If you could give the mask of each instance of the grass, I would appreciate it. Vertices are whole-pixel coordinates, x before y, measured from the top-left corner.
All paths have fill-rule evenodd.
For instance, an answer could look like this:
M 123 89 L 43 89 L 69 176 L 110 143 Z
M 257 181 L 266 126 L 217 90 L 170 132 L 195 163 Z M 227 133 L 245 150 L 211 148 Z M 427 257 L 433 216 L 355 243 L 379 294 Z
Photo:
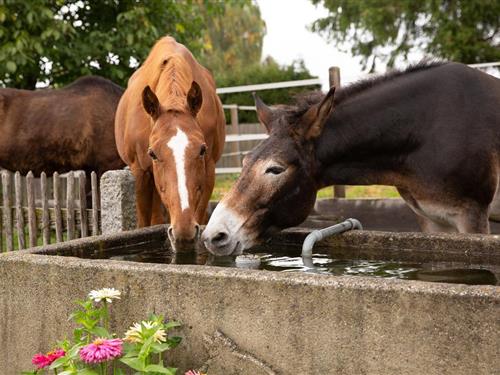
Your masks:
M 368 186 L 346 186 L 346 197 L 351 199 L 362 198 L 398 198 L 399 195 L 395 187 L 390 186 L 370 185 Z M 222 197 L 231 187 L 238 178 L 238 174 L 217 175 L 215 186 L 210 200 L 219 201 Z M 328 187 L 318 191 L 317 198 L 333 198 L 333 187 Z

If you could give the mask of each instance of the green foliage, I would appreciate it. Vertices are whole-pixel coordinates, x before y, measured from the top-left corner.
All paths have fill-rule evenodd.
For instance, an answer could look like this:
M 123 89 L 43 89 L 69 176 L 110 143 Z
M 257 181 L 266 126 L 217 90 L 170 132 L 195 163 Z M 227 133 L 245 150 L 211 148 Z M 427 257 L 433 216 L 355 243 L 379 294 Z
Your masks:
M 313 78 L 301 60 L 287 66 L 281 66 L 269 57 L 264 62 L 255 64 L 248 66 L 237 72 L 228 71 L 215 77 L 218 87 L 227 87 L 254 84 L 298 80 Z M 294 96 L 302 92 L 320 88 L 317 86 L 310 86 L 308 87 L 301 87 L 282 89 L 258 91 L 258 95 L 262 98 L 265 103 L 269 105 L 290 103 Z M 254 101 L 251 92 L 243 92 L 245 93 L 224 94 L 219 96 L 224 104 L 254 105 Z M 253 123 L 257 122 L 255 112 L 247 111 L 239 111 L 239 119 L 240 123 Z M 226 115 L 227 122 L 229 122 L 229 113 L 227 110 Z
M 263 41 L 266 30 L 265 23 L 261 18 L 259 7 L 252 0 L 231 0 L 224 2 L 224 7 L 215 11 L 208 9 L 206 4 L 200 6 L 202 18 L 206 29 L 203 38 L 203 48 L 199 57 L 201 63 L 211 70 L 215 76 L 228 71 L 236 72 L 247 66 L 260 63 Z
M 325 35 L 340 47 L 351 44 L 351 54 L 362 57 L 365 69 L 369 64 L 372 71 L 378 59 L 392 66 L 398 56 L 406 59 L 412 48 L 417 47 L 434 57 L 465 63 L 494 62 L 500 60 L 500 2 L 489 0 L 447 0 L 443 1 L 429 0 L 414 1 L 410 0 L 378 0 L 362 1 L 340 0 L 311 0 L 313 4 L 321 4 L 329 10 L 329 15 L 314 22 L 312 29 Z
M 44 81 L 53 86 L 66 85 L 82 75 L 97 74 L 106 77 L 123 86 L 137 65 L 145 59 L 155 41 L 160 37 L 167 34 L 175 37 L 179 42 L 184 43 L 195 53 L 201 50 L 203 25 L 197 3 L 190 1 L 160 0 L 151 1 L 121 0 L 117 1 L 109 0 L 98 1 L 46 0 L 0 0 L 0 85 L 22 88 L 34 88 L 37 81 Z M 208 2 L 205 8 L 208 15 L 222 7 L 219 3 Z

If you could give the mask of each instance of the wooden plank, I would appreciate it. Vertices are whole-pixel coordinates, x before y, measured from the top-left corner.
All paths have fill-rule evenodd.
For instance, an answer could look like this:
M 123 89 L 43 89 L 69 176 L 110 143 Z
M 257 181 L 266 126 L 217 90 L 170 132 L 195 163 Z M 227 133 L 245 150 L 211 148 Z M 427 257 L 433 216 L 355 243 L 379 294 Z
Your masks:
M 79 188 L 79 207 L 80 213 L 79 211 L 80 221 L 80 232 L 82 238 L 88 236 L 87 218 L 86 203 L 86 193 L 85 189 L 86 183 L 86 178 L 85 173 L 80 173 L 78 178 Z
M 329 70 L 329 84 L 330 88 L 333 87 L 340 88 L 341 84 L 340 77 L 340 68 L 338 67 L 330 67 Z M 336 198 L 345 198 L 346 194 L 344 185 L 335 185 L 333 188 L 333 197 Z
M 239 125 L 238 112 L 238 108 L 239 107 L 235 106 L 230 109 L 230 113 L 231 123 L 229 127 L 229 133 L 235 135 L 239 135 Z M 239 141 L 230 144 L 230 152 L 233 156 L 231 157 L 232 161 L 232 167 L 240 167 L 241 165 L 240 147 Z
M 71 240 L 75 238 L 75 224 L 74 217 L 75 219 L 74 206 L 75 201 L 74 186 L 74 172 L 72 171 L 67 174 L 66 180 L 67 178 L 67 197 L 66 201 L 67 213 L 67 240 Z
M 215 173 L 218 174 L 232 174 L 241 173 L 242 168 L 240 167 L 229 167 L 225 168 L 216 168 Z
M 47 178 L 46 173 L 42 171 L 40 178 L 41 188 L 42 210 L 42 232 L 43 244 L 46 245 L 50 244 L 50 221 L 49 214 L 48 199 Z
M 22 181 L 20 172 L 16 172 L 14 181 L 15 189 L 15 199 L 16 221 L 16 225 L 18 241 L 18 249 L 26 249 L 25 237 L 24 224 L 24 219 L 22 201 L 22 195 L 23 197 L 22 188 Z
M 267 139 L 270 136 L 267 134 L 262 134 L 230 134 L 226 135 L 225 142 L 230 142 L 228 143 L 235 142 L 250 141 Z
M 55 225 L 56 233 L 56 242 L 63 242 L 63 237 L 62 216 L 61 211 L 60 188 L 60 176 L 56 171 L 53 175 L 53 188 L 54 210 Z
M 314 79 L 309 79 L 290 81 L 277 82 L 251 85 L 229 87 L 216 89 L 217 94 L 222 94 L 242 92 L 251 92 L 255 91 L 264 90 L 284 88 L 297 87 L 317 85 L 321 85 L 321 80 L 318 78 L 312 78 Z
M 3 170 L 2 175 L 2 182 L 3 204 L 3 230 L 5 235 L 6 247 L 7 251 L 13 251 L 13 230 L 12 215 L 11 186 L 11 172 Z
M 96 237 L 99 233 L 99 194 L 97 176 L 96 172 L 91 172 L 91 182 L 92 204 L 92 235 Z
M 28 224 L 29 246 L 33 247 L 37 245 L 37 228 L 36 217 L 35 198 L 34 177 L 31 171 L 26 176 L 27 197 L 28 211 Z

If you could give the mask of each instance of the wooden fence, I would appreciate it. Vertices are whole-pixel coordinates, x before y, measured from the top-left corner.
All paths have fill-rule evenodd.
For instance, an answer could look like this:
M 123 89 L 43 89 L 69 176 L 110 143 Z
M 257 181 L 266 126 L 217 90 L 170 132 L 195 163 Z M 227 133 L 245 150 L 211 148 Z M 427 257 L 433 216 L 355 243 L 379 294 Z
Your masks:
M 67 173 L 61 176 L 56 172 L 49 179 L 44 172 L 38 179 L 30 172 L 24 177 L 18 172 L 14 173 L 3 170 L 1 174 L 1 188 L 2 202 L 1 209 L 2 217 L 0 229 L 0 251 L 10 251 L 16 249 L 24 249 L 42 244 L 46 245 L 53 242 L 60 242 L 86 236 L 99 234 L 99 196 L 97 178 L 96 174 L 92 171 L 90 188 L 91 200 L 90 208 L 87 208 L 87 194 L 85 173 L 80 171 Z

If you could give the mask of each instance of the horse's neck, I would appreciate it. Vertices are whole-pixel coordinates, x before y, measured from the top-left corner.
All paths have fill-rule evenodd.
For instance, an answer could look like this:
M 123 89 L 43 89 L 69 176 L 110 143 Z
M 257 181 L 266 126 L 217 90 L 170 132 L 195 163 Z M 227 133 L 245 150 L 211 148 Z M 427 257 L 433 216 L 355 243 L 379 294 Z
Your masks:
M 399 180 L 403 175 L 406 157 L 417 148 L 421 140 L 419 128 L 421 120 L 422 106 L 425 101 L 424 95 L 415 94 L 410 98 L 403 93 L 409 88 L 386 88 L 378 87 L 359 94 L 352 98 L 346 99 L 334 109 L 334 113 L 325 125 L 324 131 L 316 143 L 316 155 L 319 162 L 319 186 L 326 186 L 334 184 L 361 185 L 376 184 L 397 185 Z

